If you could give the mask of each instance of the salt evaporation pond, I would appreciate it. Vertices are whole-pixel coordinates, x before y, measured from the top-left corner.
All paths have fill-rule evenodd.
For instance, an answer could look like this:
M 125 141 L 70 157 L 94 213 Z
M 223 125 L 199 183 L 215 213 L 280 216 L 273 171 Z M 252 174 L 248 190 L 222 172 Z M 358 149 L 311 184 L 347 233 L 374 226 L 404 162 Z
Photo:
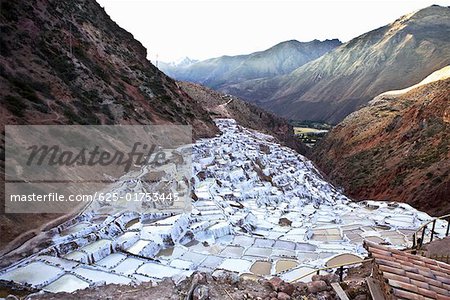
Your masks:
M 411 246 L 413 232 L 431 217 L 406 204 L 368 201 L 354 203 L 322 178 L 311 162 L 291 149 L 281 146 L 273 137 L 238 126 L 234 120 L 220 118 L 216 123 L 224 134 L 214 138 L 201 140 L 193 145 L 193 176 L 187 179 L 192 185 L 192 212 L 174 215 L 170 213 L 150 211 L 131 211 L 124 200 L 114 207 L 94 202 L 78 216 L 45 234 L 53 234 L 53 245 L 27 257 L 0 271 L 0 280 L 10 281 L 20 286 L 28 285 L 51 292 L 72 291 L 104 283 L 128 284 L 133 282 L 158 281 L 170 276 L 177 282 L 195 271 L 214 272 L 217 268 L 235 272 L 246 278 L 277 275 L 286 280 L 293 280 L 306 275 L 305 280 L 309 280 L 315 268 L 365 257 L 367 251 L 361 246 L 365 239 L 380 243 L 387 243 L 399 248 Z M 142 179 L 149 170 L 145 169 L 130 175 L 121 182 L 111 187 L 111 191 L 120 194 L 143 191 Z M 435 230 L 438 236 L 445 234 L 446 221 L 437 221 Z M 174 165 L 160 171 L 168 177 Z

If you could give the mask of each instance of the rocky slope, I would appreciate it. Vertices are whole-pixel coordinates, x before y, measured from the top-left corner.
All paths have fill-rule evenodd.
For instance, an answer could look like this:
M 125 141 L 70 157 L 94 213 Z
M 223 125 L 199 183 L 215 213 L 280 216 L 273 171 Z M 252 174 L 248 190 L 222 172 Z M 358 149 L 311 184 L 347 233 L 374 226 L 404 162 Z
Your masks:
M 312 281 L 307 283 L 300 282 L 294 283 L 288 283 L 276 277 L 270 280 L 262 279 L 257 280 L 251 277 L 238 276 L 234 273 L 222 271 L 212 274 L 196 272 L 178 284 L 169 279 L 165 279 L 157 284 L 147 283 L 142 283 L 136 286 L 118 285 L 111 284 L 104 286 L 81 290 L 71 293 L 62 293 L 33 295 L 33 299 L 43 299 L 52 300 L 56 299 L 73 300 L 89 298 L 100 299 L 104 298 L 125 299 L 156 299 L 160 300 L 167 299 L 261 299 L 281 300 L 292 299 L 339 299 L 331 284 L 340 280 L 336 274 L 324 275 L 314 275 Z M 370 269 L 365 263 L 364 267 L 350 268 L 344 288 L 345 292 L 353 299 L 367 299 L 369 291 L 363 276 L 370 276 Z M 355 277 L 356 271 L 362 274 Z
M 0 79 L 2 103 L 0 107 L 3 124 L 193 124 L 196 136 L 210 136 L 216 134 L 217 130 L 210 118 L 201 107 L 178 88 L 173 80 L 163 74 L 146 59 L 146 49 L 127 32 L 118 26 L 94 0 L 87 0 L 78 2 L 66 1 L 34 0 L 26 3 L 14 1 L 2 1 L 1 14 L 1 23 L 2 29 L 0 62 L 2 71 Z
M 249 80 L 261 78 L 271 78 L 279 75 L 288 74 L 300 66 L 319 57 L 338 46 L 342 43 L 336 39 L 321 41 L 316 40 L 309 42 L 301 42 L 293 40 L 280 43 L 264 51 L 256 52 L 248 55 L 228 56 L 224 56 L 210 59 L 185 66 L 178 66 L 174 67 L 166 64 L 159 67 L 170 76 L 179 80 L 199 83 L 215 89 L 226 91 L 229 85 Z M 238 93 L 235 93 L 236 96 L 242 96 Z
M 366 107 L 350 115 L 330 132 L 327 137 L 318 144 L 314 151 L 313 157 L 316 162 L 334 182 L 344 187 L 349 194 L 358 199 L 389 199 L 408 203 L 433 215 L 442 215 L 450 212 L 450 204 L 447 199 L 450 192 L 450 153 L 449 149 L 450 133 L 450 100 L 448 91 L 450 90 L 450 66 L 434 73 L 414 88 L 401 91 L 387 92 L 377 97 Z
M 302 66 L 288 75 L 266 80 L 256 80 L 230 86 L 228 91 L 241 95 L 245 99 L 253 101 L 259 105 L 289 119 L 324 121 L 336 124 L 349 114 L 368 102 L 372 98 L 387 90 L 403 88 L 413 85 L 429 74 L 449 64 L 450 60 L 450 7 L 432 6 L 402 17 L 390 24 L 357 37 L 312 62 Z
M 161 72 L 146 59 L 146 49 L 127 32 L 119 27 L 94 0 L 70 1 L 32 0 L 34 1 L 1 1 L 0 18 L 1 29 L 0 42 L 0 116 L 3 133 L 5 124 L 192 124 L 195 137 L 213 136 L 219 132 L 208 113 L 183 91 L 179 89 L 174 81 Z M 55 219 L 56 215 L 44 214 L 12 214 L 4 215 L 3 196 L 0 201 L 1 246 L 29 229 L 38 227 L 49 220 Z M 4 169 L 4 153 L 2 144 L 2 154 L 1 169 Z M 3 194 L 4 184 L 0 184 L 0 196 Z
M 178 82 L 179 86 L 192 98 L 198 101 L 204 109 L 208 111 L 213 118 L 231 118 L 237 121 L 241 125 L 268 134 L 275 136 L 281 143 L 294 149 L 303 154 L 307 154 L 307 148 L 294 135 L 293 127 L 285 120 L 254 105 L 239 99 L 239 98 L 214 91 L 201 85 L 187 82 Z

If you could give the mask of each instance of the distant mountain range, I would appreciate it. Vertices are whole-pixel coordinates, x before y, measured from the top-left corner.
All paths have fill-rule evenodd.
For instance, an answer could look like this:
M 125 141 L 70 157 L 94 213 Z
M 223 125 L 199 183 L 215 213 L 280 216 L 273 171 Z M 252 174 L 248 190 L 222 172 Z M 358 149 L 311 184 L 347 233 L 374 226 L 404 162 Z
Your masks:
M 199 62 L 199 60 L 192 59 L 188 57 L 183 57 L 178 60 L 170 62 L 158 62 L 158 66 L 160 70 L 164 70 L 165 73 L 170 76 L 174 76 L 173 75 L 170 71 L 175 70 L 179 68 L 184 68 L 189 66 L 195 63 Z
M 202 84 L 214 89 L 226 90 L 229 85 L 244 82 L 252 79 L 271 78 L 275 76 L 287 74 L 301 66 L 323 55 L 341 44 L 340 40 L 332 40 L 320 41 L 316 40 L 309 42 L 301 42 L 294 40 L 284 42 L 280 43 L 264 51 L 256 52 L 248 55 L 228 56 L 219 57 L 197 62 L 188 59 L 181 63 L 163 63 L 159 65 L 159 68 L 168 75 L 178 80 L 189 81 Z
M 450 64 L 450 8 L 434 5 L 402 17 L 392 23 L 359 36 L 342 45 L 336 40 L 320 42 L 302 43 L 294 41 L 282 43 L 268 50 L 244 56 L 224 57 L 203 61 L 167 73 L 178 79 L 202 83 L 208 86 L 240 97 L 289 119 L 323 121 L 335 124 L 379 94 L 387 90 L 397 89 L 411 86 L 432 72 Z
M 315 148 L 311 153 L 314 160 L 333 182 L 344 187 L 348 194 L 356 199 L 374 199 L 383 200 L 388 199 L 408 203 L 435 216 L 450 213 L 450 203 L 448 199 L 450 188 L 450 65 L 429 76 L 419 84 L 405 90 L 386 92 L 372 100 L 367 106 L 351 114 L 335 127 Z

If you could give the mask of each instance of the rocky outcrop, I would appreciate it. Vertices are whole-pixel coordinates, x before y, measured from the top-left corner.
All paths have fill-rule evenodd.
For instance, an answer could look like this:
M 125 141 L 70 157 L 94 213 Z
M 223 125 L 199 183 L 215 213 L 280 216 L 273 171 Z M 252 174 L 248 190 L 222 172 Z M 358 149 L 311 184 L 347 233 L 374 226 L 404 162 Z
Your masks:
M 269 280 L 261 278 L 248 279 L 240 277 L 233 273 L 226 272 L 219 277 L 205 273 L 197 272 L 177 284 L 168 279 L 162 281 L 158 283 L 143 283 L 134 286 L 120 285 L 109 285 L 82 290 L 71 293 L 42 294 L 33 296 L 37 299 L 77 299 L 89 297 L 105 298 L 112 297 L 119 299 L 138 299 L 143 298 L 174 299 L 192 299 L 196 300 L 205 299 L 258 299 L 279 300 L 302 299 L 338 299 L 337 295 L 331 286 L 331 282 L 337 282 L 338 278 L 335 274 L 314 276 L 308 284 L 302 282 L 288 283 L 276 277 Z M 353 296 L 352 299 L 368 299 L 369 291 L 362 277 L 341 284 L 346 293 Z M 353 285 L 357 284 L 359 280 L 361 286 L 356 293 Z M 229 280 L 235 276 L 236 280 Z
M 448 197 L 450 190 L 450 153 L 449 149 L 450 133 L 450 100 L 448 91 L 450 90 L 450 67 L 446 67 L 430 76 L 421 84 L 412 89 L 384 93 L 370 102 L 368 106 L 350 115 L 333 129 L 314 149 L 313 158 L 320 168 L 337 184 L 343 186 L 348 194 L 358 199 L 387 199 L 409 203 L 416 208 L 434 215 L 442 215 L 450 212 Z

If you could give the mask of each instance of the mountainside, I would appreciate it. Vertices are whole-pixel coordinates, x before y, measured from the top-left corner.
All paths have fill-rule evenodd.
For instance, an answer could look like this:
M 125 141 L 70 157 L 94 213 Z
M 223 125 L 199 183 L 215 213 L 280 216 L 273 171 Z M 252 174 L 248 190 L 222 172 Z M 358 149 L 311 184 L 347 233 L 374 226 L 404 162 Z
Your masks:
M 450 152 L 449 148 L 450 134 L 450 65 L 434 73 L 414 88 L 401 91 L 387 92 L 377 97 L 366 107 L 350 115 L 330 132 L 314 149 L 313 159 L 334 182 L 344 187 L 349 194 L 358 199 L 374 199 L 383 200 L 387 199 L 406 202 L 419 209 L 424 210 L 433 215 L 442 215 L 450 212 L 450 205 L 448 198 L 450 191 Z
M 387 90 L 402 88 L 412 85 L 431 73 L 450 63 L 450 7 L 431 6 L 409 15 L 404 16 L 390 24 L 357 37 L 319 58 L 298 68 L 290 74 L 267 80 L 256 80 L 228 86 L 228 92 L 237 94 L 284 117 L 291 119 L 325 121 L 329 123 L 337 123 L 374 97 Z
M 8 1 L 1 1 L 1 54 L 0 59 L 1 73 L 0 80 L 2 103 L 0 107 L 3 124 L 191 124 L 194 128 L 194 135 L 198 137 L 215 135 L 218 131 L 208 114 L 193 100 L 180 90 L 172 79 L 161 72 L 146 59 L 146 49 L 130 34 L 117 25 L 94 0 L 67 1 L 35 0 L 26 2 Z
M 293 127 L 284 119 L 266 111 L 254 105 L 239 99 L 235 97 L 218 92 L 197 84 L 186 82 L 178 82 L 178 85 L 192 98 L 198 101 L 202 106 L 214 118 L 230 118 L 236 120 L 239 125 L 272 135 L 278 139 L 280 143 L 296 150 L 302 154 L 307 153 L 307 148 L 294 135 Z
M 175 66 L 164 64 L 159 66 L 163 71 L 177 80 L 188 81 L 202 84 L 214 89 L 225 90 L 228 85 L 248 80 L 260 78 L 269 78 L 280 75 L 287 74 L 291 72 L 300 66 L 319 57 L 338 46 L 342 43 L 335 39 L 322 41 L 315 40 L 310 42 L 301 42 L 293 40 L 280 43 L 264 51 L 256 52 L 248 55 L 230 56 L 225 56 L 210 59 L 191 64 Z
M 0 18 L 1 27 L 0 44 L 0 112 L 3 134 L 5 124 L 192 124 L 195 138 L 215 136 L 219 131 L 206 111 L 176 85 L 174 81 L 161 72 L 146 59 L 146 49 L 127 32 L 119 27 L 94 0 L 74 1 L 63 1 L 36 0 L 32 1 L 1 1 Z M 28 230 L 37 228 L 48 221 L 61 215 L 51 214 L 4 214 L 4 184 L 0 184 L 0 218 L 1 246 Z M 3 157 L 0 166 L 4 171 L 4 144 L 1 151 Z

